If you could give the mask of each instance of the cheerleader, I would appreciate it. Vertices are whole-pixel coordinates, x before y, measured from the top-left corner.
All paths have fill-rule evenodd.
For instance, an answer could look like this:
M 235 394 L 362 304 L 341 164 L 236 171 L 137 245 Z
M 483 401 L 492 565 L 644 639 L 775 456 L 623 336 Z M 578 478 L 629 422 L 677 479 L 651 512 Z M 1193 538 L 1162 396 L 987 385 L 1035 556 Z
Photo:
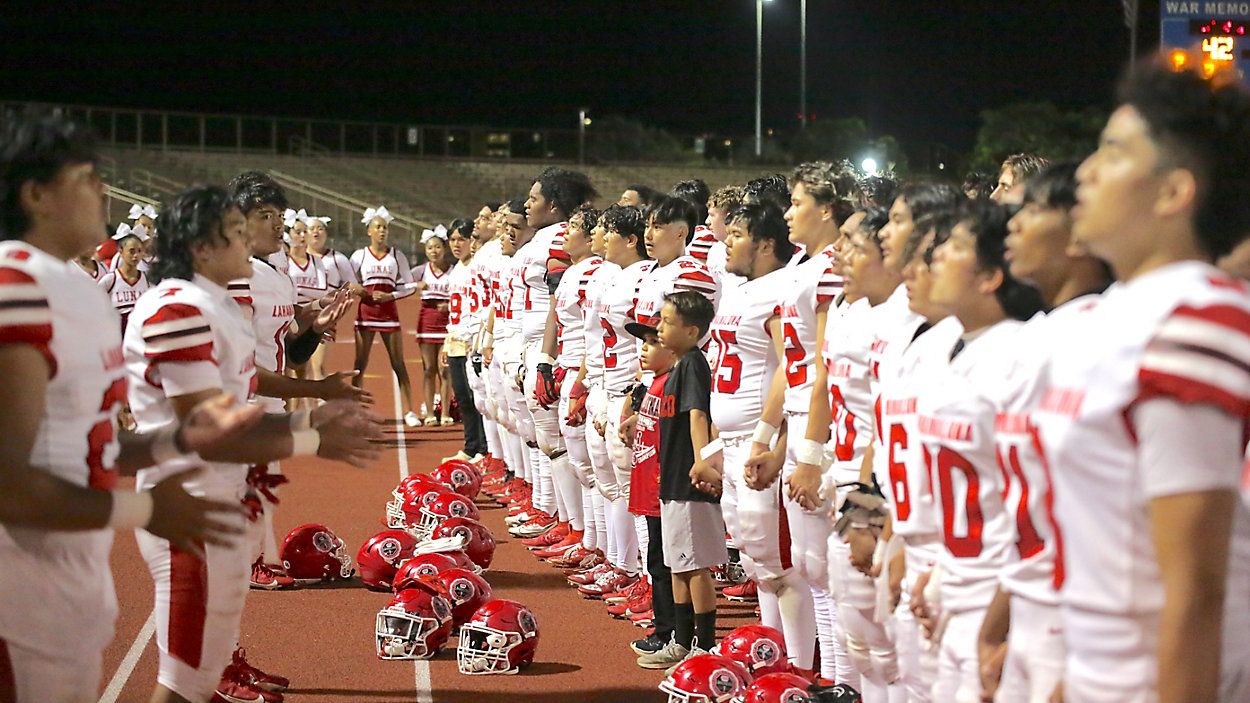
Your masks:
M 424 368 L 424 393 L 426 414 L 423 421 L 426 426 L 435 426 L 441 423 L 435 414 L 441 408 L 441 422 L 445 426 L 454 423 L 451 414 L 451 397 L 448 372 L 438 364 L 438 354 L 446 338 L 449 315 L 448 309 L 450 297 L 449 274 L 456 261 L 447 243 L 447 229 L 440 224 L 435 230 L 424 230 L 422 242 L 428 262 L 413 268 L 413 278 L 421 292 L 422 304 L 417 330 L 417 336 Z M 439 403 L 434 400 L 437 391 Z
M 156 220 L 158 213 L 153 205 L 145 205 L 133 204 L 128 214 L 128 219 L 134 222 L 133 226 L 119 225 L 118 233 L 114 235 L 113 240 L 118 243 L 118 247 L 108 259 L 108 266 L 110 270 L 115 270 L 120 263 L 120 243 L 123 227 L 127 228 L 132 232 L 140 235 L 141 253 L 138 265 L 139 270 L 146 272 L 153 260 L 155 243 L 152 236 L 155 232 Z
M 308 226 L 306 213 L 302 209 L 294 217 L 289 231 L 288 274 L 296 286 L 297 300 L 301 305 L 322 298 L 328 291 L 327 274 L 322 257 L 312 252 L 308 243 Z
M 350 258 L 354 278 L 362 283 L 367 295 L 361 299 L 355 324 L 355 368 L 358 373 L 352 381 L 358 388 L 362 383 L 375 333 L 380 333 L 401 391 L 400 397 L 405 425 L 417 427 L 421 421 L 412 409 L 410 380 L 405 366 L 397 300 L 413 294 L 417 290 L 406 257 L 396 248 L 389 246 L 389 224 L 394 218 L 383 206 L 366 209 L 362 222 L 366 225 L 370 242 L 369 246 L 355 251 Z
M 132 230 L 123 224 L 118 229 L 119 237 L 115 237 L 119 249 L 114 269 L 103 274 L 98 282 L 99 287 L 109 295 L 113 307 L 121 317 L 120 330 L 124 333 L 130 314 L 137 300 L 150 286 L 146 273 L 138 267 L 142 258 L 144 243 L 150 239 L 142 230 L 141 226 Z

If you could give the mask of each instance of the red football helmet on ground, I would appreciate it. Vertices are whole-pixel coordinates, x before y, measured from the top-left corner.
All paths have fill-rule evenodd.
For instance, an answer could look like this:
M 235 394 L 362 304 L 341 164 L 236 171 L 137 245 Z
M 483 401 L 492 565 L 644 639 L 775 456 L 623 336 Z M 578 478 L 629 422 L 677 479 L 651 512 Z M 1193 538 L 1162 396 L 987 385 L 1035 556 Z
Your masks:
M 724 637 L 714 651 L 741 664 L 755 677 L 773 673 L 784 673 L 790 671 L 783 634 L 773 628 L 758 624 L 749 624 L 734 629 Z
M 422 577 L 415 580 L 410 587 L 398 592 L 387 606 L 378 613 L 375 626 L 376 652 L 379 659 L 427 659 L 436 655 L 449 639 L 452 627 L 452 609 L 446 591 L 441 584 L 430 577 Z
M 676 667 L 670 675 L 661 682 L 659 689 L 668 695 L 668 703 L 728 703 L 739 700 L 752 680 L 749 672 L 741 665 L 729 658 L 714 654 L 706 654 L 688 658 Z
M 480 492 L 482 479 L 481 475 L 477 468 L 467 461 L 454 459 L 442 463 L 430 473 L 432 477 L 449 486 L 457 493 L 466 497 L 471 501 L 476 499 Z
M 457 493 L 446 493 L 436 495 L 429 503 L 420 507 L 420 522 L 414 527 L 408 527 L 409 531 L 421 538 L 428 536 L 443 520 L 453 517 L 460 517 L 467 518 L 477 521 L 481 519 L 480 513 L 471 499 Z
M 418 525 L 420 521 L 420 507 L 432 501 L 437 495 L 454 492 L 451 488 L 427 475 L 420 474 L 410 476 L 402 480 L 392 492 L 393 499 L 387 503 L 386 510 L 387 524 L 388 528 L 399 529 Z
M 758 678 L 747 687 L 743 703 L 808 703 L 811 699 L 808 690 L 809 682 L 801 677 L 791 673 L 770 673 Z
M 397 529 L 386 529 L 372 536 L 361 546 L 356 558 L 357 567 L 362 581 L 370 588 L 381 590 L 390 590 L 400 564 L 404 561 L 412 557 L 417 540 L 405 531 Z
M 285 538 L 280 550 L 282 564 L 288 575 L 298 583 L 305 584 L 326 580 L 349 579 L 353 572 L 351 558 L 347 552 L 345 543 L 323 524 L 304 524 L 293 529 Z
M 461 673 L 471 675 L 498 674 L 511 674 L 532 663 L 537 647 L 539 636 L 537 621 L 532 612 L 520 602 L 497 598 L 481 606 L 461 628 L 457 652 L 458 668 Z
M 436 576 L 443 571 L 450 569 L 461 568 L 477 573 L 477 567 L 462 551 L 456 550 L 416 555 L 402 562 L 392 582 L 392 589 L 396 592 L 404 589 L 409 580 L 422 576 Z
M 453 609 L 453 626 L 458 627 L 469 621 L 477 610 L 492 599 L 492 588 L 484 579 L 472 570 L 463 568 L 451 568 L 439 572 L 434 577 L 444 585 L 449 595 Z
M 416 550 L 417 554 L 447 551 L 451 549 L 458 549 L 463 551 L 478 568 L 487 569 L 492 561 L 496 545 L 490 530 L 479 522 L 468 518 L 452 517 L 444 520 L 437 526 L 426 541 L 419 543 Z

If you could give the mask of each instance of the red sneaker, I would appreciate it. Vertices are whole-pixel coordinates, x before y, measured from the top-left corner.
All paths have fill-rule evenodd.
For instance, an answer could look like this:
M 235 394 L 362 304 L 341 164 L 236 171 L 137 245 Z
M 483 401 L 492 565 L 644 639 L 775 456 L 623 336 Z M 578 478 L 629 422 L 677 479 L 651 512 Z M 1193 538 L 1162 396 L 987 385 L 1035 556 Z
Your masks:
M 240 650 L 236 650 L 232 663 L 227 666 L 223 673 L 212 701 L 223 701 L 227 703 L 282 703 L 284 699 L 282 693 L 278 691 L 262 689 L 253 681 L 249 671 L 249 666 L 241 659 Z M 242 667 L 238 664 L 243 661 Z
M 540 512 L 534 519 L 523 524 L 511 528 L 507 531 L 516 538 L 527 538 L 539 536 L 554 528 L 556 524 L 556 518 Z
M 246 652 L 242 647 L 238 647 L 233 653 L 231 666 L 238 672 L 243 682 L 248 683 L 258 690 L 273 692 L 284 692 L 290 687 L 290 680 L 286 677 L 264 672 L 250 664 L 245 658 Z
M 722 591 L 723 595 L 729 600 L 738 602 L 747 601 L 754 601 L 758 600 L 757 584 L 753 580 L 749 580 L 742 583 L 725 587 Z
M 572 549 L 560 556 L 552 559 L 549 563 L 558 568 L 581 570 L 591 568 L 605 562 L 603 554 L 596 550 L 590 550 L 578 544 Z
M 604 595 L 603 599 L 609 603 L 622 603 L 635 598 L 644 593 L 649 596 L 651 589 L 650 583 L 647 579 L 641 578 L 639 580 L 627 588 L 621 591 Z
M 553 545 L 533 552 L 536 557 L 542 560 L 553 560 L 581 546 L 581 542 L 580 535 L 570 535 Z
M 572 585 L 578 587 L 589 584 L 594 583 L 597 578 L 608 572 L 613 572 L 616 570 L 609 564 L 603 562 L 591 568 L 572 574 L 567 577 L 567 581 Z
M 254 589 L 272 590 L 295 587 L 295 580 L 287 575 L 278 567 L 263 563 L 263 555 L 253 563 L 250 580 L 250 587 Z
M 563 541 L 568 536 L 570 529 L 568 522 L 558 522 L 555 526 L 538 536 L 521 540 L 522 545 L 531 550 L 536 550 L 552 546 Z
M 639 578 L 636 574 L 632 576 L 614 569 L 602 575 L 593 582 L 579 587 L 578 591 L 588 598 L 595 599 L 600 599 L 606 594 L 621 590 L 634 584 Z
M 635 626 L 643 628 L 651 628 L 653 623 L 654 616 L 652 610 L 648 610 L 644 612 L 630 615 L 627 617 Z

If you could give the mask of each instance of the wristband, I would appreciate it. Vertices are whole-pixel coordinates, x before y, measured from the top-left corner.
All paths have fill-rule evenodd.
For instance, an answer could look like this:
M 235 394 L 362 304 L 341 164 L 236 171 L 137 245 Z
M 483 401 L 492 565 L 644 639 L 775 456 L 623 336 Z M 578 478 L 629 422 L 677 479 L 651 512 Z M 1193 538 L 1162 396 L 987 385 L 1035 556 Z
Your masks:
M 779 427 L 768 423 L 762 419 L 757 422 L 752 439 L 753 442 L 765 445 L 771 447 L 774 440 L 779 432 Z
M 112 503 L 107 527 L 119 530 L 144 528 L 151 522 L 154 506 L 152 495 L 149 491 L 136 492 L 124 490 L 111 491 Z
M 302 410 L 290 413 L 289 418 L 290 424 L 290 428 L 293 433 L 303 430 L 307 430 L 312 428 L 311 421 L 311 410 Z
M 813 465 L 820 468 L 824 459 L 824 446 L 820 441 L 803 439 L 796 442 L 794 448 L 796 459 L 798 463 Z
M 493 347 L 493 343 L 494 339 L 493 332 L 489 331 L 483 331 L 480 342 L 481 347 L 485 348 L 488 347 Z
M 700 452 L 700 458 L 705 461 L 711 457 L 722 452 L 724 448 L 724 443 L 720 438 L 716 438 L 705 445 Z
M 320 443 L 320 433 L 314 429 L 305 429 L 292 432 L 292 456 L 311 455 L 315 455 L 319 449 Z
M 547 364 L 553 366 L 555 365 L 555 359 L 548 354 L 542 351 L 538 357 L 536 364 Z
M 150 453 L 154 463 L 158 465 L 162 464 L 189 456 L 188 452 L 183 451 L 178 445 L 178 427 L 174 426 L 159 430 L 156 434 L 150 447 Z

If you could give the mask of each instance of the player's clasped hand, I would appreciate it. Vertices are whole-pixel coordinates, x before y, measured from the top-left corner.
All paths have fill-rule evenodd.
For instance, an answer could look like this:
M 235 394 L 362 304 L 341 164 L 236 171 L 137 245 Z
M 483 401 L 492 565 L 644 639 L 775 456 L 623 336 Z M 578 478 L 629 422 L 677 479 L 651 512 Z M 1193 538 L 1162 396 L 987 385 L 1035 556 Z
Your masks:
M 763 490 L 771 486 L 778 476 L 783 466 L 784 456 L 775 450 L 770 450 L 765 444 L 753 443 L 751 456 L 747 459 L 744 469 L 744 476 L 747 486 L 754 490 Z

